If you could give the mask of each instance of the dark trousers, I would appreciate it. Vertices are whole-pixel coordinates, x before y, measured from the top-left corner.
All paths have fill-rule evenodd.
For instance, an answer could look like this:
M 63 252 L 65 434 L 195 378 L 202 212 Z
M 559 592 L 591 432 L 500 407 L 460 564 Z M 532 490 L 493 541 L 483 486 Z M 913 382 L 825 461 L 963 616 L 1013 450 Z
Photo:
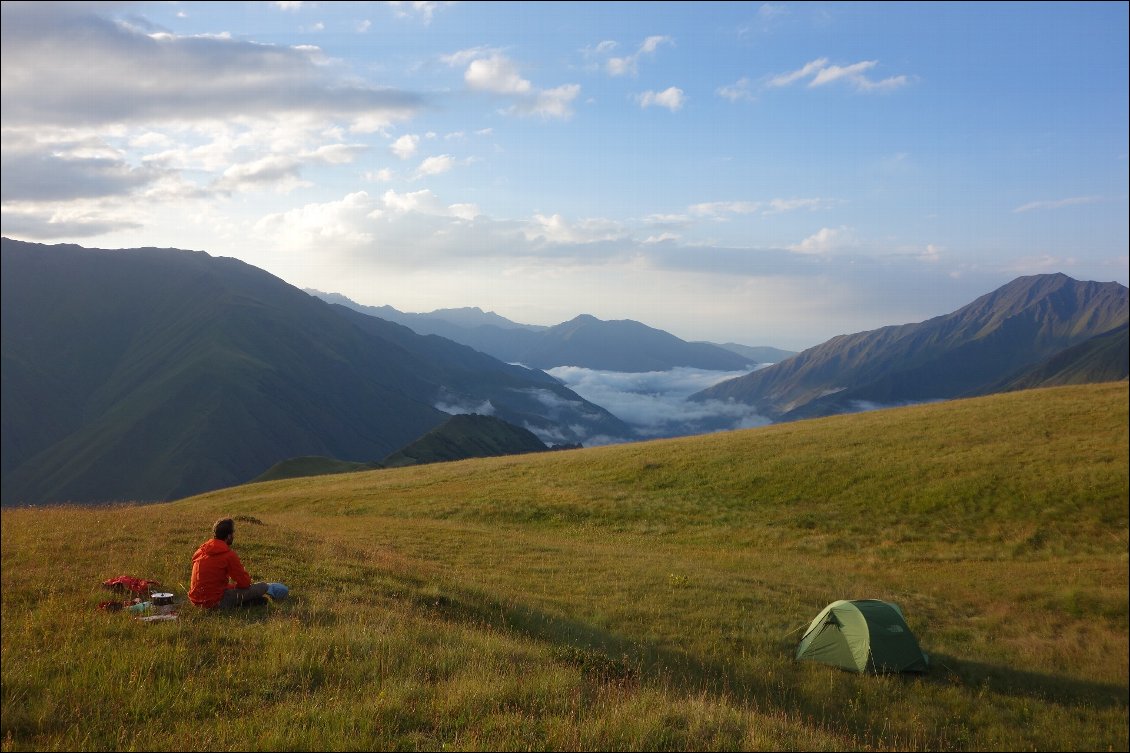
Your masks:
M 247 589 L 231 588 L 226 590 L 223 597 L 218 606 L 223 609 L 266 603 L 264 597 L 267 593 L 269 584 L 265 582 L 255 582 Z

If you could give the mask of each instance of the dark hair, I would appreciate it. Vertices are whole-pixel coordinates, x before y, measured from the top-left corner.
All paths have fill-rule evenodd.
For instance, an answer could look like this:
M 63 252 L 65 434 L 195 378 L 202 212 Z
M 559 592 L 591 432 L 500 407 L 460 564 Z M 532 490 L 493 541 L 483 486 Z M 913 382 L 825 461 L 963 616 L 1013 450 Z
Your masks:
M 225 539 L 234 533 L 234 521 L 230 518 L 222 518 L 213 525 L 214 538 L 219 539 Z

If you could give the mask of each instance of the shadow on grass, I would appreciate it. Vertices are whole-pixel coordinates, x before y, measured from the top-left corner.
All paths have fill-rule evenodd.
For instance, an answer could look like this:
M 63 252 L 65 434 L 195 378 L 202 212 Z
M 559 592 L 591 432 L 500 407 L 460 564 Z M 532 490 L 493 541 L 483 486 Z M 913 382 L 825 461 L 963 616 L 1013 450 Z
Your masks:
M 934 668 L 930 675 L 930 682 L 968 686 L 1014 697 L 1029 698 L 1068 707 L 1088 706 L 1096 709 L 1115 708 L 1127 708 L 1129 702 L 1125 687 L 1048 674 L 1038 673 L 931 653 L 931 663 Z
M 506 605 L 477 593 L 443 594 L 419 595 L 411 599 L 416 607 L 436 618 L 477 624 L 514 632 L 550 645 L 554 660 L 576 666 L 593 681 L 624 686 L 647 685 L 664 687 L 686 696 L 713 695 L 732 704 L 782 708 L 806 718 L 812 725 L 876 744 L 883 742 L 889 709 L 879 704 L 867 712 L 846 704 L 829 704 L 829 692 L 815 693 L 806 687 L 803 671 L 768 679 L 739 666 L 705 660 L 681 650 L 635 641 L 599 628 L 523 605 Z M 964 689 L 970 703 L 980 703 L 973 697 L 983 690 L 1002 695 L 1027 698 L 1080 711 L 1127 707 L 1126 688 L 958 659 L 952 656 L 936 655 L 931 660 L 934 669 L 928 673 L 889 676 L 910 695 L 919 686 L 956 686 Z M 929 749 L 947 749 L 955 746 L 954 731 L 943 726 L 921 730 L 917 743 Z M 861 685 L 879 678 L 827 668 L 836 675 L 829 679 L 850 699 Z M 791 657 L 795 644 L 784 642 L 776 649 Z

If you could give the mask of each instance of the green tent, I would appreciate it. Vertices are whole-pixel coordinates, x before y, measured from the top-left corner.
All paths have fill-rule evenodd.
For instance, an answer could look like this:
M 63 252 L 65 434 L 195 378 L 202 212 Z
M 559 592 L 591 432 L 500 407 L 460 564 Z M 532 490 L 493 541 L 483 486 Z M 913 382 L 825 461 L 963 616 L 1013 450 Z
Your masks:
M 810 624 L 797 649 L 796 660 L 816 661 L 858 672 L 925 672 L 928 668 L 928 657 L 923 653 L 897 605 L 874 599 L 861 600 L 840 600 L 826 606 Z

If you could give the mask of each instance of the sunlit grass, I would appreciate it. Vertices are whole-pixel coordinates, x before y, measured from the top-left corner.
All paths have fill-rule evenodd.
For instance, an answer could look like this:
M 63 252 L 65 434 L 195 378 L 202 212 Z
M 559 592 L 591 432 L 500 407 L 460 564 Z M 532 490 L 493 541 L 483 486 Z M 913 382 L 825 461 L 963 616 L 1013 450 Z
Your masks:
M 18 749 L 604 749 L 1126 749 L 1128 744 L 1127 387 L 1124 383 L 1016 394 L 659 442 L 256 484 L 160 506 L 20 509 L 3 511 L 3 748 Z M 105 578 L 125 573 L 155 578 L 184 598 L 190 555 L 220 515 L 238 516 L 236 546 L 254 577 L 286 582 L 294 597 L 271 607 L 223 615 L 182 608 L 178 622 L 146 624 L 96 610 Z M 882 598 L 899 602 L 935 668 L 925 677 L 863 677 L 792 661 L 800 630 L 825 604 L 838 598 Z

